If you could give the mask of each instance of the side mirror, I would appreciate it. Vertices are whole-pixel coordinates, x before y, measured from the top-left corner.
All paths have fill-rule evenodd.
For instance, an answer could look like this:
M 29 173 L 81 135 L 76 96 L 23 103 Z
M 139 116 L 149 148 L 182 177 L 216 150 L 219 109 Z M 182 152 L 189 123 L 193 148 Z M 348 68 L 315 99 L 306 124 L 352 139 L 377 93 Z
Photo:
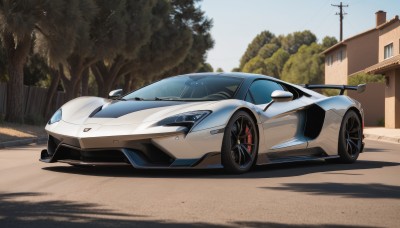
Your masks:
M 108 98 L 110 99 L 114 99 L 119 98 L 122 94 L 123 96 L 123 90 L 121 89 L 116 89 L 118 90 L 114 90 L 110 92 L 109 93 Z
M 282 102 L 291 101 L 293 98 L 293 94 L 291 92 L 280 90 L 276 90 L 272 92 L 271 97 L 274 102 Z

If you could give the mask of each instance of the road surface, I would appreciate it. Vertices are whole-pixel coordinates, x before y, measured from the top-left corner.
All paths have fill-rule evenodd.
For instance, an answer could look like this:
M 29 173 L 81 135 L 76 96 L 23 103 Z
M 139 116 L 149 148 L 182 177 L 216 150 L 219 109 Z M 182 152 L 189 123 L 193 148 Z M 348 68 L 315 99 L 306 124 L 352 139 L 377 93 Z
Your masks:
M 221 171 L 141 171 L 130 168 L 79 168 L 57 163 L 47 164 L 38 161 L 40 151 L 45 146 L 31 146 L 0 150 L 0 227 L 118 227 L 157 227 L 161 225 L 169 227 L 294 227 L 400 227 L 400 145 L 366 140 L 366 148 L 356 164 L 336 164 L 321 162 L 313 162 L 279 165 L 265 166 L 243 175 L 236 176 L 226 175 Z

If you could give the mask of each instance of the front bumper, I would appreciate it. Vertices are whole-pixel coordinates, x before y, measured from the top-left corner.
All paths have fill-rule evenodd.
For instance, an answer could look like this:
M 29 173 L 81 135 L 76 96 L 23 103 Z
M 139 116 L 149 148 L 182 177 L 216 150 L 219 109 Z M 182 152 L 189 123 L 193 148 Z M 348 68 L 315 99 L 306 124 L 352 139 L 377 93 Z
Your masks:
M 211 134 L 216 128 L 187 133 L 171 128 L 170 132 L 165 130 L 160 133 L 134 134 L 129 135 L 125 134 L 117 135 L 102 135 L 98 132 L 94 132 L 93 135 L 82 137 L 82 135 L 72 136 L 49 131 L 48 143 L 47 150 L 43 150 L 41 154 L 40 161 L 49 163 L 56 162 L 61 162 L 74 165 L 89 166 L 101 166 L 130 165 L 136 168 L 141 169 L 178 168 L 221 168 L 220 150 L 222 145 L 223 133 Z

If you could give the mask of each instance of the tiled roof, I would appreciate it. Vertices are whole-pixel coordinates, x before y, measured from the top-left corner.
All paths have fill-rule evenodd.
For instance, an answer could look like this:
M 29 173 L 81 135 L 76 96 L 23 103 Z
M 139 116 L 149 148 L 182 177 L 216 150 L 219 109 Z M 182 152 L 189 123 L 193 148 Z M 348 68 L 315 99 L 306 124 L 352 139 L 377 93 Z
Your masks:
M 377 29 L 375 28 L 368 30 L 364 32 L 358 34 L 348 38 L 330 47 L 322 52 L 322 54 L 325 54 L 341 46 L 345 46 L 348 41 L 353 39 L 364 35 L 374 31 Z
M 381 73 L 381 72 L 391 68 L 393 67 L 400 66 L 400 55 L 399 55 L 392 57 L 380 62 L 365 69 L 364 72 L 369 73 Z

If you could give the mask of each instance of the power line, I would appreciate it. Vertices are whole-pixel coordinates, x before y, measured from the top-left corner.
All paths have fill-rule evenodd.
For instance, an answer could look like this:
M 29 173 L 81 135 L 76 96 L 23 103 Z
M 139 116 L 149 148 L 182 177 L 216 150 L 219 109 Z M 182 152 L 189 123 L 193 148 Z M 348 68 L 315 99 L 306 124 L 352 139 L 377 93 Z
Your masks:
M 331 6 L 338 7 L 339 7 L 340 11 L 340 12 L 335 14 L 335 15 L 339 15 L 340 21 L 340 41 L 344 40 L 343 39 L 343 21 L 344 15 L 347 15 L 347 13 L 343 12 L 343 7 L 347 7 L 350 5 L 343 5 L 341 1 L 340 4 L 341 5 L 337 5 L 331 4 Z

